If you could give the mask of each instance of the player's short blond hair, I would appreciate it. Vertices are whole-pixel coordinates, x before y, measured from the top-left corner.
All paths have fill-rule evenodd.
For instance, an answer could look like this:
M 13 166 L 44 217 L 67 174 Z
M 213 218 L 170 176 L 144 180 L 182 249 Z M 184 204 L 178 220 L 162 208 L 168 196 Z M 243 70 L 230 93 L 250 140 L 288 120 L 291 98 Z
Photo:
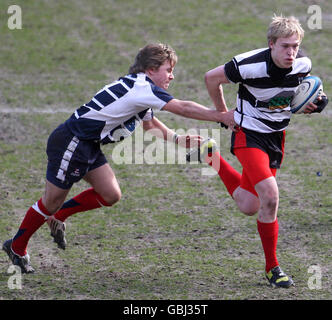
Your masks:
M 144 72 L 150 68 L 154 68 L 158 69 L 166 60 L 170 61 L 172 67 L 174 67 L 177 61 L 177 56 L 174 49 L 172 49 L 169 45 L 160 43 L 153 43 L 147 45 L 143 48 L 139 50 L 138 54 L 136 55 L 134 63 L 129 69 L 129 73 L 137 73 Z
M 304 36 L 304 31 L 298 19 L 294 16 L 286 17 L 274 15 L 268 29 L 267 36 L 268 43 L 272 42 L 272 44 L 276 42 L 278 38 L 287 38 L 295 34 L 299 35 L 298 36 L 301 42 Z

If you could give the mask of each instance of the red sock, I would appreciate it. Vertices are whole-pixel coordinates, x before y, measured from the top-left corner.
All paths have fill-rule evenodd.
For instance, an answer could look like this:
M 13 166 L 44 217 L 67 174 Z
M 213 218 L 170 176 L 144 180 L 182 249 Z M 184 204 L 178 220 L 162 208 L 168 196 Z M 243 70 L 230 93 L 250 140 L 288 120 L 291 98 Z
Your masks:
M 257 225 L 258 231 L 260 235 L 261 240 L 265 256 L 266 264 L 266 272 L 268 272 L 274 267 L 279 265 L 277 260 L 276 253 L 278 237 L 278 228 L 279 230 L 278 222 L 277 218 L 274 222 L 270 223 L 264 223 L 257 220 Z
M 21 256 L 26 255 L 28 242 L 30 238 L 44 223 L 47 219 L 47 217 L 51 215 L 42 203 L 41 199 L 31 207 L 29 208 L 21 224 L 17 233 L 13 239 L 12 246 L 12 250 L 17 254 Z
M 84 191 L 78 195 L 71 199 L 65 202 L 61 208 L 54 216 L 57 219 L 63 222 L 70 216 L 76 213 L 90 210 L 104 206 L 110 206 L 93 188 L 91 188 Z
M 212 155 L 208 154 L 209 158 L 206 158 L 209 160 L 208 164 L 214 168 L 218 173 L 219 176 L 223 182 L 227 189 L 230 195 L 232 196 L 236 188 L 240 186 L 241 176 L 241 174 L 237 171 L 225 160 L 224 160 L 218 152 L 216 152 Z

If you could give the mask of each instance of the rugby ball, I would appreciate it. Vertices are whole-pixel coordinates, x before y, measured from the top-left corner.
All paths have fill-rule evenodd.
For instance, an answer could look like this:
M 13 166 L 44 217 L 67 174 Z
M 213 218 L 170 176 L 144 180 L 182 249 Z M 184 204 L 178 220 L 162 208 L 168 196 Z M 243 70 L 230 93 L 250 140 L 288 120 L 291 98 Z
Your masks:
M 320 78 L 316 76 L 306 76 L 303 80 L 298 87 L 294 95 L 290 104 L 291 112 L 296 114 L 303 113 L 306 106 L 308 104 L 311 102 L 314 102 L 318 95 L 323 91 L 323 87 L 322 82 Z

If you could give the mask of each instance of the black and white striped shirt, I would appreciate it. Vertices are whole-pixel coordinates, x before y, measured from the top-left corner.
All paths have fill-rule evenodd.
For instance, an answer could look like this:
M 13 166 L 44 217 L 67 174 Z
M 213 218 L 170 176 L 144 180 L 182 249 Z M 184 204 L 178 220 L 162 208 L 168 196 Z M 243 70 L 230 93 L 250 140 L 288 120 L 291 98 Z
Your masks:
M 161 110 L 173 97 L 163 89 L 155 85 L 149 77 L 142 73 L 136 74 L 129 74 L 112 83 L 108 84 L 98 91 L 90 101 L 79 108 L 75 112 L 65 123 L 71 132 L 80 140 L 92 140 L 101 142 L 103 144 L 119 141 L 131 135 L 141 122 L 152 119 L 153 115 L 153 109 L 157 110 Z
M 311 71 L 311 59 L 298 54 L 291 68 L 285 69 L 280 68 L 275 65 L 271 57 L 271 52 L 269 48 L 263 48 L 247 52 L 236 56 L 229 62 L 225 64 L 225 73 L 229 81 L 233 83 L 239 83 L 239 88 L 237 98 L 237 107 L 234 116 L 235 122 L 239 125 L 245 128 L 253 131 L 266 133 L 284 130 L 289 123 L 291 115 L 290 108 L 290 102 L 298 86 L 303 79 Z

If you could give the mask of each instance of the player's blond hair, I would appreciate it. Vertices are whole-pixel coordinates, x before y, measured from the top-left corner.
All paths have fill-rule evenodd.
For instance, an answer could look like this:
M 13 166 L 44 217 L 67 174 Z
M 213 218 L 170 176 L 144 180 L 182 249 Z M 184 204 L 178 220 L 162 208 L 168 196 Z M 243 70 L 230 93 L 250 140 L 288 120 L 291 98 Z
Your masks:
M 177 61 L 177 56 L 175 52 L 169 45 L 160 43 L 153 43 L 147 45 L 143 48 L 141 48 L 135 58 L 134 64 L 129 68 L 129 73 L 135 73 L 144 72 L 150 68 L 154 68 L 158 69 L 166 60 L 170 61 L 172 67 L 174 67 Z
M 286 17 L 274 15 L 268 29 L 267 36 L 268 43 L 272 42 L 272 44 L 276 42 L 278 38 L 287 38 L 295 34 L 299 35 L 298 36 L 301 42 L 304 36 L 304 31 L 298 19 L 294 16 Z

